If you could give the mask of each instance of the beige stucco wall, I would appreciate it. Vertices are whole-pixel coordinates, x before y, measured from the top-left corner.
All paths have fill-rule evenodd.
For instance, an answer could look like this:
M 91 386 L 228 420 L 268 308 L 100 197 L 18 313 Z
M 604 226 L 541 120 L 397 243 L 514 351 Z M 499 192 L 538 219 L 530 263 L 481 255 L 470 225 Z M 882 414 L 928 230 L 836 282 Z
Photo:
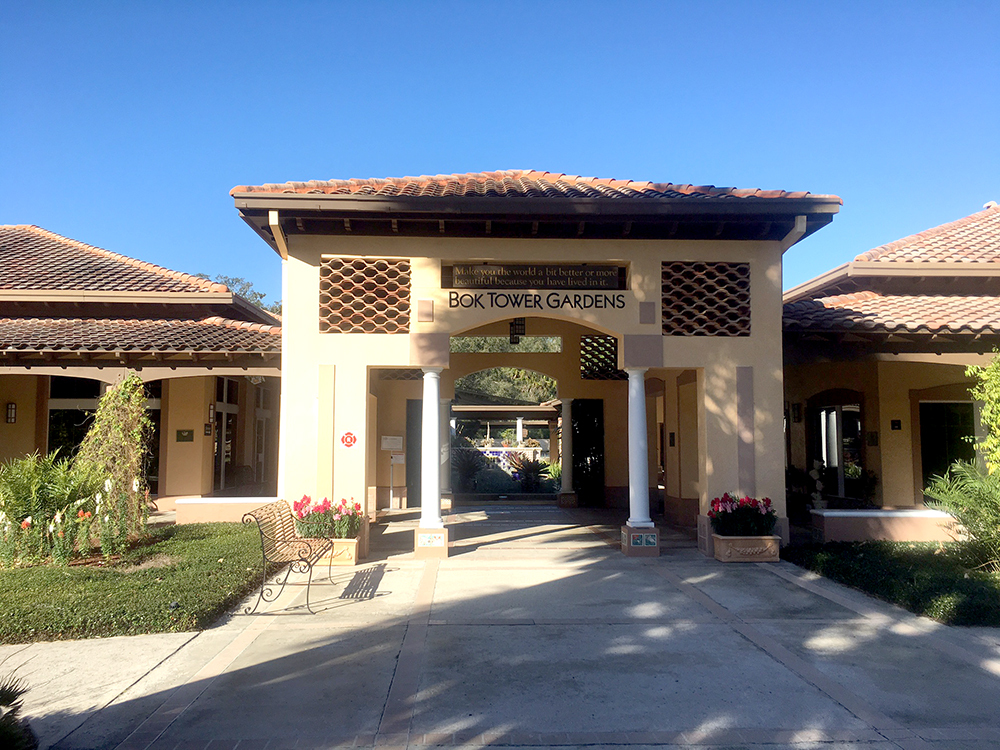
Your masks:
M 44 445 L 37 445 L 36 432 L 39 388 L 40 378 L 34 375 L 0 375 L 0 463 L 29 454 L 37 450 L 44 450 Z M 13 402 L 16 406 L 16 421 L 13 425 L 6 422 L 6 405 Z
M 387 468 L 386 455 L 369 462 L 365 453 L 372 450 L 368 368 L 444 364 L 442 396 L 460 369 L 460 359 L 447 354 L 447 336 L 520 315 L 528 318 L 529 333 L 541 328 L 541 320 L 564 321 L 618 336 L 647 336 L 663 348 L 659 368 L 654 362 L 647 377 L 666 377 L 669 372 L 688 369 L 700 372 L 696 385 L 699 500 L 704 512 L 711 497 L 738 488 L 736 390 L 736 367 L 753 367 L 754 447 L 757 494 L 771 496 L 782 513 L 784 495 L 780 318 L 781 252 L 777 243 L 664 241 L 507 240 L 495 239 L 329 237 L 290 235 L 288 260 L 283 262 L 283 360 L 280 494 L 292 498 L 304 494 L 362 498 L 379 477 L 371 477 L 372 467 Z M 466 262 L 472 260 L 493 260 L 515 263 L 627 263 L 631 280 L 624 309 L 572 310 L 448 309 L 448 291 L 440 288 L 441 261 Z M 639 324 L 639 302 L 652 302 L 658 311 L 661 301 L 661 262 L 667 260 L 750 262 L 752 335 L 748 337 L 661 336 L 659 317 L 652 324 Z M 412 266 L 410 335 L 320 334 L 318 326 L 319 268 L 323 255 L 409 258 Z M 605 431 L 620 436 L 627 435 L 625 383 L 581 384 L 577 398 L 599 393 L 605 400 Z M 619 439 L 606 445 L 607 483 L 627 485 L 627 441 Z M 398 417 L 377 418 L 378 428 L 400 435 L 398 403 L 387 408 Z M 415 312 L 419 299 L 433 301 L 433 321 L 417 322 Z M 620 365 L 631 365 L 626 340 Z M 357 441 L 348 447 L 341 439 L 349 431 Z M 387 409 L 385 395 L 378 395 L 378 410 Z
M 846 389 L 860 392 L 863 398 L 862 429 L 865 433 L 878 431 L 878 446 L 863 443 L 863 461 L 865 468 L 875 472 L 879 480 L 876 490 L 876 504 L 888 507 L 906 507 L 922 504 L 919 429 L 919 401 L 941 399 L 941 394 L 920 392 L 954 385 L 960 394 L 971 381 L 965 377 L 963 361 L 980 364 L 984 359 L 979 356 L 941 358 L 933 355 L 898 357 L 886 355 L 881 358 L 850 362 L 829 362 L 788 366 L 785 373 L 786 397 L 790 404 L 802 404 L 803 421 L 790 423 L 791 465 L 806 469 L 809 415 L 805 407 L 809 399 L 827 390 Z M 892 430 L 893 420 L 899 420 L 901 429 Z M 957 392 L 950 390 L 946 395 L 955 398 Z M 960 400 L 970 400 L 967 395 Z
M 215 376 L 178 378 L 163 381 L 164 398 L 161 402 L 161 444 L 166 444 L 160 471 L 160 495 L 201 495 L 212 492 L 214 445 L 214 436 L 204 434 L 204 426 L 208 418 L 209 403 L 215 403 Z M 193 430 L 194 442 L 177 442 L 177 430 Z

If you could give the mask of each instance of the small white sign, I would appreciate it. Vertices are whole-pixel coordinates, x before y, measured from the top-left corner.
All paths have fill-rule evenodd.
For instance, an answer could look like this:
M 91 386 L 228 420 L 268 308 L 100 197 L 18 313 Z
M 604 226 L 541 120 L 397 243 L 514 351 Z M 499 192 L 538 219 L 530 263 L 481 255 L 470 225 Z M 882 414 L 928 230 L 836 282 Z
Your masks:
M 382 435 L 381 438 L 381 450 L 386 451 L 403 451 L 403 436 Z
M 401 452 L 393 452 L 390 457 L 390 464 L 405 464 L 405 454 Z

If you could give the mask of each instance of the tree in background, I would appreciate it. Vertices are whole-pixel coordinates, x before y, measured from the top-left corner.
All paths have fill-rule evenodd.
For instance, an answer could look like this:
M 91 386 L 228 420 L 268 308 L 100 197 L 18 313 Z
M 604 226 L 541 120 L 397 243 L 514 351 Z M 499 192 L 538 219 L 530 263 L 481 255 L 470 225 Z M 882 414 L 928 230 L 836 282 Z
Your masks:
M 554 399 L 556 395 L 556 382 L 546 375 L 532 371 L 513 367 L 498 367 L 475 372 L 455 380 L 455 390 L 487 396 L 498 401 L 506 401 L 523 404 L 537 404 Z
M 211 279 L 207 274 L 199 273 L 197 277 L 226 285 L 233 293 L 242 297 L 255 306 L 270 313 L 281 314 L 282 304 L 280 300 L 272 303 L 265 302 L 266 295 L 255 290 L 251 282 L 241 277 L 232 277 L 220 274 Z
M 1000 357 L 994 349 L 995 356 L 986 367 L 971 364 L 966 370 L 966 377 L 976 377 L 977 383 L 968 389 L 971 396 L 982 403 L 981 421 L 986 431 L 984 439 L 976 445 L 990 472 L 994 473 L 1000 470 Z
M 555 398 L 557 385 L 553 379 L 541 373 L 516 367 L 498 367 L 475 372 L 456 380 L 455 386 L 458 390 L 516 403 L 541 403 Z M 496 336 L 456 336 L 451 339 L 451 351 L 457 353 L 552 353 L 561 351 L 561 339 L 557 336 L 524 336 L 518 344 L 511 344 L 507 338 Z

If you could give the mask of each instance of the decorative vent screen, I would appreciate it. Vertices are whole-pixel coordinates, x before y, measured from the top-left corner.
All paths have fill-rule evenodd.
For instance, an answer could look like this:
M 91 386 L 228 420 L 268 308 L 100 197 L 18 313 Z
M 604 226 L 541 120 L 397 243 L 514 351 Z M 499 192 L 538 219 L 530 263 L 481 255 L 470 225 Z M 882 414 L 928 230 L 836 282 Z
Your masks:
M 379 371 L 379 376 L 381 380 L 403 381 L 419 381 L 423 379 L 423 374 L 422 370 L 416 369 L 385 369 Z
M 581 378 L 585 380 L 627 380 L 627 373 L 617 368 L 618 341 L 615 336 L 595 335 L 581 335 L 580 361 Z
M 662 291 L 662 329 L 665 336 L 720 336 L 733 337 L 750 335 L 750 267 L 747 263 L 663 262 L 661 271 Z
M 336 258 L 323 261 L 320 270 L 320 333 L 408 333 L 410 313 L 410 262 L 401 260 L 357 258 L 353 259 Z

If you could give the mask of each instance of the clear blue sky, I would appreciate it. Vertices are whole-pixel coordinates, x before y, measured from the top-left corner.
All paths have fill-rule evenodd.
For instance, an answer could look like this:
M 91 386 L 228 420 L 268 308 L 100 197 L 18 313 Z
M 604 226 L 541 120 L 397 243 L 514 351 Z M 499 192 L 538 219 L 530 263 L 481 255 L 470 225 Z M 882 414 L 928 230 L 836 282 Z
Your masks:
M 987 200 L 1000 200 L 1000 2 L 615 2 L 331 2 L 7 2 L 0 14 L 0 223 L 32 223 L 89 243 L 183 271 L 245 276 L 272 300 L 280 296 L 280 262 L 239 218 L 227 191 L 238 184 L 355 177 L 376 177 L 524 168 L 603 177 L 835 193 L 846 203 L 833 224 L 786 254 L 785 287 L 793 286 L 874 246 L 978 211 Z

